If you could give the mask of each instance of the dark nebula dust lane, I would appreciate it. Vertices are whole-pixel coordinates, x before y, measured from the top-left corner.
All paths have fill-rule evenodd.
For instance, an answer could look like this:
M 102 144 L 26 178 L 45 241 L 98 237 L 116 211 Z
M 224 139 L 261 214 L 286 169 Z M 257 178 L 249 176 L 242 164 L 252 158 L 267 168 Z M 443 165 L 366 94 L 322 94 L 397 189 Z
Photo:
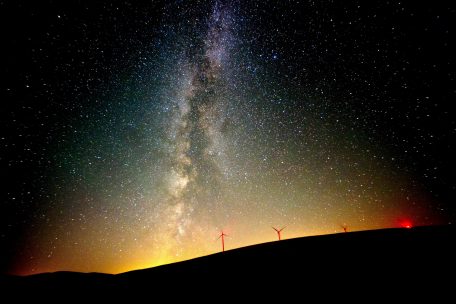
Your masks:
M 357 1 L 318 3 L 311 1 L 201 1 L 153 1 L 143 5 L 127 1 L 117 5 L 105 2 L 0 4 L 5 46 L 2 69 L 7 78 L 1 85 L 1 170 L 3 180 L 1 214 L 1 272 L 25 274 L 62 270 L 115 273 L 179 261 L 220 251 L 219 233 L 224 230 L 226 249 L 277 240 L 277 232 L 270 227 L 285 227 L 281 239 L 328 233 L 394 227 L 451 223 L 454 217 L 454 172 L 455 114 L 451 107 L 455 92 L 454 7 L 375 1 L 368 5 Z

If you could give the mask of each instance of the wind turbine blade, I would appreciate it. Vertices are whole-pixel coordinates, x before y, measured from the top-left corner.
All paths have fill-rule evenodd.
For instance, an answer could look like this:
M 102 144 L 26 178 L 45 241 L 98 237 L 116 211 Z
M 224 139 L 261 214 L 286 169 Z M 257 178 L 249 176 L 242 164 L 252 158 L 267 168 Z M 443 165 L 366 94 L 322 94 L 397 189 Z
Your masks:
M 220 239 L 222 236 L 222 234 L 216 239 L 216 240 Z
M 284 229 L 288 226 L 283 226 L 285 227 L 282 227 L 279 231 L 285 230 Z
M 277 232 L 281 232 L 279 230 L 274 227 L 271 228 L 273 229 Z

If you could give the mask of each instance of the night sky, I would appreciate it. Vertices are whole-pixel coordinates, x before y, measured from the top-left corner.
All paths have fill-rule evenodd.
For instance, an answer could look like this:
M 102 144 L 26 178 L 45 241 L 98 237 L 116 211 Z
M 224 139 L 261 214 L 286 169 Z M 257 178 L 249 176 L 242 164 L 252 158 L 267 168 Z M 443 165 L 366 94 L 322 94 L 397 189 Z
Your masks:
M 227 249 L 276 240 L 278 235 L 270 226 L 283 227 L 282 239 L 343 231 L 342 224 L 352 231 L 411 225 L 448 224 L 454 220 L 456 119 L 451 104 L 456 101 L 456 62 L 455 31 L 456 9 L 436 3 L 419 4 L 390 1 L 202 1 L 103 2 L 89 1 L 4 1 L 0 2 L 2 61 L 0 144 L 1 199 L 0 212 L 1 272 L 25 274 L 62 270 L 116 273 L 183 260 L 220 251 L 219 232 L 225 231 Z

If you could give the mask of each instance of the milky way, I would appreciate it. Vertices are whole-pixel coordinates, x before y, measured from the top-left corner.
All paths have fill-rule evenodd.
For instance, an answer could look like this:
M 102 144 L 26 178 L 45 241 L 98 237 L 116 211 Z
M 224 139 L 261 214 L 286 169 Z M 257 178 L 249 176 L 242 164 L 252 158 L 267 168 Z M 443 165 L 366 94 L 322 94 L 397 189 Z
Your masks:
M 119 6 L 107 3 L 35 7 L 31 5 L 6 7 L 12 17 L 23 16 L 29 21 L 4 39 L 10 40 L 5 68 L 11 77 L 1 86 L 6 100 L 2 117 L 2 171 L 6 181 L 3 196 L 2 242 L 6 250 L 2 271 L 24 274 L 59 270 L 94 271 L 114 273 L 179 261 L 220 251 L 219 232 L 226 232 L 225 246 L 229 249 L 276 240 L 277 234 L 271 227 L 287 227 L 281 234 L 282 239 L 328 233 L 392 227 L 449 223 L 453 215 L 450 201 L 455 189 L 451 175 L 452 159 L 444 153 L 454 151 L 454 119 L 448 103 L 453 93 L 455 59 L 447 23 L 455 12 L 452 8 L 411 6 L 380 1 L 365 7 L 355 2 L 341 4 L 288 1 L 225 1 L 159 1 L 140 6 L 126 2 Z
M 164 243 L 171 245 L 176 250 L 182 250 L 181 238 L 194 237 L 203 223 L 199 222 L 202 209 L 209 209 L 222 208 L 218 203 L 221 199 L 220 194 L 220 187 L 222 168 L 218 160 L 224 153 L 224 141 L 221 129 L 225 122 L 225 111 L 229 100 L 226 91 L 231 89 L 227 78 L 226 63 L 229 58 L 229 50 L 231 41 L 230 28 L 232 21 L 228 11 L 217 2 L 208 23 L 208 32 L 202 44 L 202 52 L 196 54 L 191 58 L 183 58 L 180 64 L 181 75 L 176 77 L 179 84 L 175 92 L 176 96 L 171 105 L 173 112 L 170 125 L 166 123 L 163 127 L 168 129 L 167 135 L 170 143 L 169 156 L 169 171 L 165 174 L 166 196 L 162 202 L 158 204 L 156 212 L 159 226 L 165 226 L 157 229 Z M 189 230 L 195 235 L 190 236 L 186 235 Z

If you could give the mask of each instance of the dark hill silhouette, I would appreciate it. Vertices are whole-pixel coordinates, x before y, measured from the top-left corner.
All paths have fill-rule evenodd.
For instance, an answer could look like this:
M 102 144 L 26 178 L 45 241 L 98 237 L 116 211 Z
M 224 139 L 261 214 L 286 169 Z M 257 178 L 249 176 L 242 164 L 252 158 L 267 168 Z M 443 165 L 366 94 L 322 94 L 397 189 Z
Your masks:
M 291 293 L 314 293 L 322 287 L 332 292 L 322 292 L 322 296 L 336 296 L 333 292 L 357 292 L 360 288 L 365 291 L 375 292 L 380 296 L 385 292 L 404 292 L 404 286 L 413 285 L 412 293 L 428 290 L 432 287 L 438 287 L 441 295 L 451 281 L 444 276 L 454 277 L 456 250 L 452 247 L 456 239 L 456 229 L 452 226 L 430 226 L 407 229 L 386 229 L 297 238 L 255 245 L 172 264 L 114 275 L 95 273 L 60 272 L 41 274 L 24 277 L 5 276 L 1 278 L 0 284 L 8 291 L 22 292 L 30 290 L 66 292 L 70 294 L 88 290 L 92 293 L 115 295 L 119 294 L 148 294 L 181 297 L 218 293 L 232 295 L 245 293 L 274 294 L 282 292 Z

